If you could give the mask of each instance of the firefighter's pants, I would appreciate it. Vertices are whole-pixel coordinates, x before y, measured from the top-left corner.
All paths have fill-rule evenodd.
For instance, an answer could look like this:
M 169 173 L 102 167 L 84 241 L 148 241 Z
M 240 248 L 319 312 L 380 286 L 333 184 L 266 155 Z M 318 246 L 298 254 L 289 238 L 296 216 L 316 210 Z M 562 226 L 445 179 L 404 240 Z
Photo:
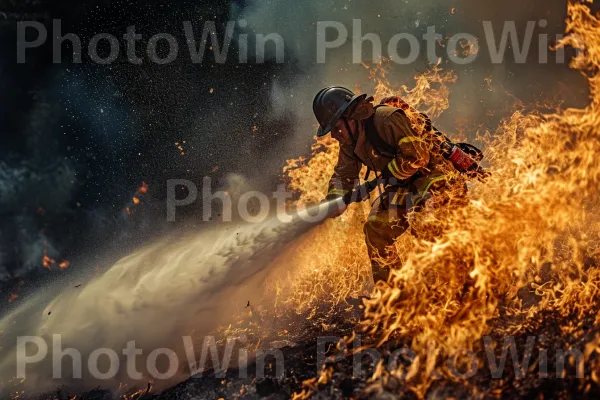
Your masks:
M 446 178 L 443 174 L 420 179 L 405 187 L 386 187 L 381 195 L 373 204 L 367 220 L 363 228 L 367 247 L 372 267 L 373 278 L 375 282 L 379 280 L 387 280 L 389 270 L 381 265 L 380 259 L 386 257 L 388 249 L 400 235 L 409 229 L 408 214 L 419 209 L 432 194 L 443 192 L 447 185 Z

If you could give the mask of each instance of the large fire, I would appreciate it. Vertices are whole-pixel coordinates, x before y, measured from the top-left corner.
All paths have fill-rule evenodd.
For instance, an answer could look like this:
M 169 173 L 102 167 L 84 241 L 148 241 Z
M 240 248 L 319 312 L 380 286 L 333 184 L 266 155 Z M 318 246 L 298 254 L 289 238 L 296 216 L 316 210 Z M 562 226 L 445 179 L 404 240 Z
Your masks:
M 589 81 L 590 103 L 583 109 L 559 109 L 551 114 L 518 110 L 504 120 L 493 135 L 488 133 L 485 155 L 491 175 L 484 181 L 472 181 L 467 201 L 457 206 L 428 209 L 411 217 L 412 229 L 420 235 L 404 235 L 395 242 L 390 256 L 384 260 L 392 269 L 388 281 L 372 286 L 371 270 L 362 230 L 371 202 L 352 204 L 341 217 L 326 220 L 290 245 L 282 233 L 292 237 L 301 231 L 273 223 L 242 227 L 232 236 L 225 230 L 208 231 L 179 241 L 161 241 L 126 258 L 76 292 L 55 299 L 37 314 L 53 317 L 41 319 L 40 330 L 64 329 L 72 340 L 88 341 L 87 330 L 96 326 L 119 335 L 104 339 L 118 342 L 128 329 L 144 338 L 148 347 L 165 341 L 175 331 L 188 331 L 190 320 L 208 320 L 231 311 L 221 304 L 230 300 L 226 287 L 245 284 L 248 276 L 263 273 L 262 263 L 282 264 L 267 279 L 264 298 L 272 299 L 274 313 L 294 311 L 309 319 L 331 315 L 350 298 L 367 295 L 363 317 L 355 331 L 370 335 L 375 346 L 396 338 L 409 345 L 416 355 L 411 366 L 388 370 L 379 363 L 366 391 L 375 391 L 389 378 L 400 375 L 416 396 L 426 397 L 435 374 L 453 379 L 442 359 L 453 358 L 459 370 L 465 370 L 464 350 L 480 351 L 483 337 L 494 331 L 496 337 L 536 331 L 548 313 L 565 317 L 558 329 L 568 335 L 582 337 L 584 316 L 598 331 L 600 316 L 597 311 L 600 292 L 600 189 L 600 50 L 600 15 L 593 16 L 585 3 L 569 1 L 566 39 L 559 45 L 581 49 L 571 63 Z M 422 122 L 415 110 L 427 113 L 434 119 L 450 107 L 448 98 L 455 75 L 438 67 L 417 76 L 413 89 L 388 83 L 384 66 L 369 67 L 369 74 L 376 84 L 375 101 L 395 94 L 407 103 L 407 113 L 417 130 Z M 283 172 L 289 188 L 298 194 L 292 205 L 301 209 L 323 200 L 337 157 L 338 143 L 327 137 L 315 141 L 311 157 L 289 161 Z M 255 352 L 269 335 L 270 322 L 248 302 L 242 312 L 251 314 L 251 323 L 244 321 L 220 328 L 220 339 L 248 334 L 248 344 Z M 319 376 L 308 380 L 296 398 L 304 398 L 333 377 L 335 365 L 324 365 Z M 600 354 L 600 336 L 586 342 L 583 363 Z M 600 364 L 592 363 L 584 385 L 600 381 Z M 98 296 L 110 288 L 113 295 L 104 304 L 103 313 L 97 313 Z M 132 198 L 134 207 L 140 203 L 149 186 L 143 183 Z M 274 322 L 277 338 L 295 335 Z M 43 265 L 47 268 L 57 265 L 44 251 Z M 156 329 L 157 314 L 168 329 Z M 198 275 L 199 260 L 209 266 Z M 144 396 L 143 390 L 124 397 Z M 145 326 L 152 321 L 152 336 Z M 59 268 L 68 268 L 67 261 L 58 264 Z M 523 292 L 533 293 L 525 302 Z
M 583 109 L 560 109 L 551 114 L 518 110 L 505 119 L 494 135 L 489 134 L 485 151 L 491 175 L 485 182 L 472 182 L 468 202 L 459 206 L 441 208 L 414 215 L 413 229 L 423 232 L 435 230 L 436 235 L 431 237 L 405 235 L 396 242 L 394 252 L 387 262 L 393 267 L 388 283 L 378 283 L 367 302 L 361 329 L 384 342 L 393 337 L 410 338 L 412 348 L 423 362 L 447 376 L 446 366 L 424 357 L 432 351 L 439 356 L 457 355 L 463 350 L 475 349 L 492 329 L 491 322 L 503 315 L 511 315 L 499 329 L 507 336 L 539 325 L 542 313 L 549 311 L 580 317 L 594 312 L 600 291 L 600 270 L 596 267 L 600 257 L 600 160 L 600 15 L 593 16 L 587 4 L 569 1 L 566 34 L 559 46 L 571 46 L 580 50 L 570 65 L 589 79 L 590 103 Z M 325 299 L 335 304 L 364 292 L 368 287 L 370 266 L 363 241 L 362 228 L 370 204 L 354 204 L 342 217 L 324 222 L 313 235 L 295 246 L 281 259 L 293 260 L 286 273 L 273 278 L 277 301 L 305 313 Z M 434 118 L 448 108 L 448 94 L 455 75 L 436 68 L 417 77 L 414 89 L 389 85 L 381 68 L 371 68 L 372 77 L 377 83 L 376 100 L 389 95 L 399 95 L 410 105 Z M 290 161 L 285 171 L 290 187 L 299 193 L 298 205 L 311 204 L 323 199 L 337 156 L 337 144 L 326 137 L 315 144 L 312 158 Z M 424 396 L 431 383 L 429 371 L 413 371 L 408 383 L 417 395 Z M 523 290 L 534 291 L 537 301 L 524 304 L 518 293 Z M 560 329 L 570 333 L 580 329 L 578 320 Z M 407 372 L 400 370 L 377 373 L 381 377 Z M 586 360 L 599 349 L 595 344 L 586 351 Z M 593 324 L 600 325 L 600 315 Z
M 309 310 L 316 310 L 325 300 L 335 305 L 347 298 L 367 294 L 366 289 L 369 285 L 371 268 L 364 242 L 362 227 L 369 212 L 369 201 L 358 204 L 352 204 L 340 218 L 325 221 L 322 225 L 314 229 L 314 235 L 298 241 L 278 258 L 287 266 L 276 270 L 285 270 L 284 274 L 275 276 L 267 286 L 269 291 L 274 291 L 279 303 L 285 308 L 290 306 L 302 314 Z M 337 159 L 338 145 L 335 140 L 328 136 L 317 140 L 312 149 L 312 158 L 289 160 L 283 171 L 290 189 L 298 193 L 298 198 L 293 204 L 299 208 L 320 202 L 326 195 L 328 183 Z M 437 68 L 416 77 L 416 85 L 412 90 L 404 86 L 397 91 L 392 90 L 386 79 L 386 70 L 379 64 L 368 72 L 370 77 L 377 81 L 375 97 L 377 101 L 387 96 L 400 94 L 407 102 L 415 107 L 419 107 L 433 117 L 437 116 L 448 107 L 449 84 L 455 81 L 455 75 Z M 415 108 L 411 108 L 406 110 L 417 126 L 423 122 L 410 112 Z M 361 176 L 367 171 L 364 167 Z

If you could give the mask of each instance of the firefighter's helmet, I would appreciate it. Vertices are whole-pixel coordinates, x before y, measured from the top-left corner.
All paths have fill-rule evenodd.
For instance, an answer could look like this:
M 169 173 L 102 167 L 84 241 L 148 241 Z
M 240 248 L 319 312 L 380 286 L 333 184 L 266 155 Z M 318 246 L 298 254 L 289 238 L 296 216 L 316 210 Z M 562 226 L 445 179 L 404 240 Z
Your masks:
M 332 86 L 323 89 L 316 94 L 313 103 L 313 111 L 320 125 L 316 136 L 323 136 L 330 132 L 337 122 L 348 108 L 358 100 L 366 98 L 366 94 L 355 95 L 353 92 L 346 88 L 338 86 Z

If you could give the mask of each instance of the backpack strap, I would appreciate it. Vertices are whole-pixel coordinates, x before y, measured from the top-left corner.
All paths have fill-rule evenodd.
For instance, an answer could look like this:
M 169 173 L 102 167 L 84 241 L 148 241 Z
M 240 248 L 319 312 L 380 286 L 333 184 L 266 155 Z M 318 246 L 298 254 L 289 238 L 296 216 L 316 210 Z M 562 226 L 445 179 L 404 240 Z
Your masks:
M 394 146 L 386 142 L 379 134 L 376 129 L 374 121 L 375 113 L 373 113 L 370 117 L 364 120 L 365 124 L 365 129 L 366 137 L 369 142 L 373 147 L 376 152 L 381 156 L 388 158 L 394 158 L 397 153 L 397 148 Z

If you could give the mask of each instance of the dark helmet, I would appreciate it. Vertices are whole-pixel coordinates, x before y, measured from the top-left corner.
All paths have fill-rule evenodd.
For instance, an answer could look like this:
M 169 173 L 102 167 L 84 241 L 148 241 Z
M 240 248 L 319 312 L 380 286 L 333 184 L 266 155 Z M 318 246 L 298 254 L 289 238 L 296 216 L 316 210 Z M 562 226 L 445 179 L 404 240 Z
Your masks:
M 323 136 L 330 132 L 333 127 L 348 108 L 358 100 L 366 98 L 366 94 L 355 95 L 351 90 L 338 86 L 332 86 L 323 89 L 317 93 L 313 101 L 313 111 L 320 125 L 316 136 Z

